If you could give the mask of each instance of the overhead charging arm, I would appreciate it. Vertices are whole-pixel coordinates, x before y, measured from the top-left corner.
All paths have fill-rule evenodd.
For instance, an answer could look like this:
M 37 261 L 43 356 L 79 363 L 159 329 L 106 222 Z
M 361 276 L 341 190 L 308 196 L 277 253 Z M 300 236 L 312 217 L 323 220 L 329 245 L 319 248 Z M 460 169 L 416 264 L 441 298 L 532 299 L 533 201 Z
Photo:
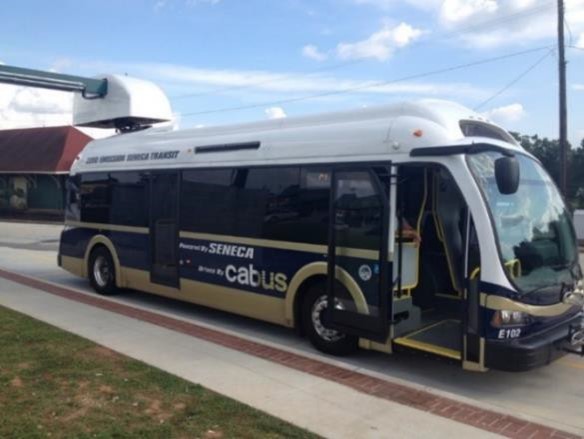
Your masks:
M 108 93 L 108 84 L 107 79 L 98 79 L 48 72 L 5 65 L 0 65 L 0 83 L 6 83 L 16 85 L 33 87 L 80 93 L 86 99 L 102 98 Z

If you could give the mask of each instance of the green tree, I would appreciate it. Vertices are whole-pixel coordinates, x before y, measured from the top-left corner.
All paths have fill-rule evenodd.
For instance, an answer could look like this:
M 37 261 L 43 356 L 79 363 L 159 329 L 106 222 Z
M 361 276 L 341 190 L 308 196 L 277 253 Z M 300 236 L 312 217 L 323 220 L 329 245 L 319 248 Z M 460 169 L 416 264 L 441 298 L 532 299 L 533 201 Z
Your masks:
M 515 132 L 511 132 L 515 139 L 530 153 L 537 157 L 556 183 L 559 183 L 560 154 L 559 141 L 556 139 L 550 139 L 536 135 L 525 135 Z M 566 197 L 573 208 L 584 208 L 584 139 L 582 139 L 580 146 L 576 148 L 570 148 L 568 156 L 568 184 Z

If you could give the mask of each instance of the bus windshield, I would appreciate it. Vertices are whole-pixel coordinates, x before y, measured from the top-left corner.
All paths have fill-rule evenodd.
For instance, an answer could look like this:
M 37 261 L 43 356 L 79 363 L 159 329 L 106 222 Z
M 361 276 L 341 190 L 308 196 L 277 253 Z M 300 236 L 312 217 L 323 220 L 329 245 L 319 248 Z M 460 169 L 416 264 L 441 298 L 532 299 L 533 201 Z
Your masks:
M 483 193 L 491 213 L 503 263 L 509 276 L 514 282 L 520 293 L 528 294 L 556 286 L 560 288 L 565 284 L 572 284 L 576 280 L 578 267 L 576 239 L 569 215 L 562 198 L 550 177 L 536 161 L 522 154 L 516 154 L 520 169 L 520 181 L 518 189 L 514 194 L 504 195 L 499 192 L 495 179 L 495 160 L 503 155 L 496 152 L 487 152 L 468 156 L 469 166 Z

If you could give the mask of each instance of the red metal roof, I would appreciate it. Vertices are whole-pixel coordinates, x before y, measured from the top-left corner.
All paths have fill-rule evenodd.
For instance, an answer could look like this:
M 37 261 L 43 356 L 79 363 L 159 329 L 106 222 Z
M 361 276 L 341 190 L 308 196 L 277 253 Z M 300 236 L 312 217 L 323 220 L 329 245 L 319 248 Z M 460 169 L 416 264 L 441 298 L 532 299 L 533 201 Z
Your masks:
M 68 172 L 75 158 L 92 138 L 72 126 L 63 126 L 59 127 L 52 127 L 4 130 L 0 130 L 0 172 L 47 173 Z

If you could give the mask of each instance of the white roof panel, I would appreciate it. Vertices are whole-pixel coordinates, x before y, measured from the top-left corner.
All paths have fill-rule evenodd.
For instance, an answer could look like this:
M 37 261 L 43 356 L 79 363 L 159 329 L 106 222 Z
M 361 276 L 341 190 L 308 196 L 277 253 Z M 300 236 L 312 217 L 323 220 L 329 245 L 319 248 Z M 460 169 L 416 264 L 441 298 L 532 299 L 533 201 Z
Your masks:
M 261 164 L 310 163 L 337 161 L 342 162 L 391 159 L 406 156 L 413 148 L 452 145 L 472 142 L 470 138 L 465 138 L 460 126 L 460 120 L 472 120 L 481 123 L 487 123 L 510 139 L 510 135 L 471 110 L 453 102 L 433 100 L 423 100 L 386 106 L 295 118 L 287 118 L 247 124 L 169 131 L 152 129 L 96 140 L 88 144 L 72 169 L 72 173 L 81 172 L 129 169 L 247 165 Z M 201 147 L 227 145 L 235 146 L 259 141 L 259 148 L 246 148 L 213 152 L 202 152 Z M 512 148 L 520 148 L 513 144 L 488 140 Z

